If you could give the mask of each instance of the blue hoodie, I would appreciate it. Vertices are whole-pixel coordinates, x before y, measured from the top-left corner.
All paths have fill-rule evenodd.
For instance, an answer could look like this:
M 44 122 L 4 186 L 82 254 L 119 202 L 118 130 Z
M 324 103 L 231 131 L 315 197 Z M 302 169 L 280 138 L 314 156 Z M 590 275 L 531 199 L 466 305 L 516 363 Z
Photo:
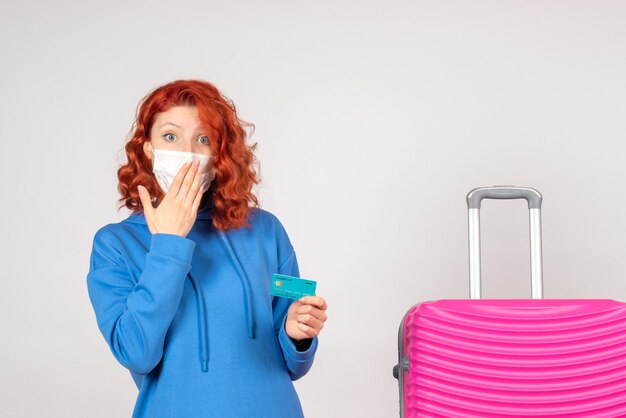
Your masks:
M 272 272 L 300 277 L 296 256 L 285 229 L 277 218 L 266 210 L 250 207 L 248 220 L 252 228 L 244 227 L 221 232 L 212 225 L 210 200 L 198 212 L 196 221 L 187 237 L 165 233 L 150 233 L 143 213 L 135 212 L 119 223 L 107 224 L 96 232 L 93 241 L 87 284 L 98 326 L 117 361 L 129 370 L 139 391 L 132 418 L 154 417 L 199 418 L 290 418 L 303 417 L 301 405 L 292 382 L 304 376 L 311 368 L 318 343 L 317 337 L 296 342 L 287 335 L 284 326 L 288 309 L 293 300 L 270 295 Z

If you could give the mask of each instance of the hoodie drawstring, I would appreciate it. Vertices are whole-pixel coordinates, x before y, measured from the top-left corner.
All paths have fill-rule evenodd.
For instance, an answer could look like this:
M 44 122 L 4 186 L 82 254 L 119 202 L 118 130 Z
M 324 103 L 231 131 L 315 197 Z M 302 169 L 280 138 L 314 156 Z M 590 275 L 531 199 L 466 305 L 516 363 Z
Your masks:
M 207 333 L 208 322 L 206 316 L 206 309 L 202 293 L 197 282 L 189 271 L 189 277 L 195 292 L 197 305 L 198 317 L 199 336 L 200 348 L 199 346 L 200 354 L 200 359 L 202 372 L 207 372 L 208 370 L 209 353 L 208 340 L 208 331 Z
M 254 324 L 252 303 L 249 280 L 228 238 L 224 232 L 218 229 L 218 234 L 237 272 L 243 288 L 244 304 L 246 315 L 247 327 L 249 338 L 254 338 Z
M 222 245 L 227 253 L 236 271 L 243 288 L 244 305 L 246 317 L 246 327 L 249 338 L 254 338 L 254 310 L 252 306 L 252 301 L 249 280 L 228 238 L 223 231 L 218 230 L 218 234 Z M 208 325 L 205 302 L 199 285 L 196 279 L 192 275 L 189 271 L 189 277 L 195 293 L 197 306 L 199 335 L 200 347 L 199 346 L 201 367 L 202 372 L 208 372 L 209 354 Z

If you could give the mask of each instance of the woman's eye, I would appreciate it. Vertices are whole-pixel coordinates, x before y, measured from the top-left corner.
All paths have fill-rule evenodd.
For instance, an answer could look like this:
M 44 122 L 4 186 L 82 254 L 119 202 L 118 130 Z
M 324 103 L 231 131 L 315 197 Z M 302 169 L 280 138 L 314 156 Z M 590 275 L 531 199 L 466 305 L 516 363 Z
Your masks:
M 209 140 L 207 136 L 202 136 L 199 138 L 201 141 L 201 143 L 206 144 L 208 144 Z
M 167 140 L 167 137 L 171 135 L 175 137 L 175 135 L 171 133 L 168 133 L 162 136 Z

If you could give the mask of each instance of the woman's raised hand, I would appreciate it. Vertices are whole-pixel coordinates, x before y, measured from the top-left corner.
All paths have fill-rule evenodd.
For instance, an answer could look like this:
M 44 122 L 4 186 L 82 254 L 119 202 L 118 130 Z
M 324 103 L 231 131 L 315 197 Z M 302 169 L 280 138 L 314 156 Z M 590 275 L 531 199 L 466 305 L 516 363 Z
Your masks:
M 318 335 L 321 331 L 327 318 L 326 310 L 327 306 L 325 299 L 319 296 L 305 296 L 292 302 L 288 310 L 288 315 L 285 324 L 285 330 L 288 336 L 295 340 L 300 340 L 309 338 L 313 338 Z
M 183 165 L 178 172 L 163 199 L 157 208 L 153 208 L 150 194 L 142 185 L 138 186 L 138 190 L 146 220 L 151 233 L 163 233 L 174 234 L 186 237 L 196 220 L 198 210 L 204 191 L 200 186 L 202 174 L 198 169 L 199 161 L 195 160 Z

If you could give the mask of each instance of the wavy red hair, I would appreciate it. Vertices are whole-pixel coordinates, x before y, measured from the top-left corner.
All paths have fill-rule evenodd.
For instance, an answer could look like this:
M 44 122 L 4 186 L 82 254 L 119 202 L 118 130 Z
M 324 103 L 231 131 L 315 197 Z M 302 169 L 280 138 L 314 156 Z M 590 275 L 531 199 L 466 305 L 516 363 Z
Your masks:
M 254 125 L 238 118 L 234 103 L 219 92 L 217 88 L 208 81 L 193 80 L 176 80 L 161 86 L 148 93 L 138 104 L 135 120 L 131 129 L 130 138 L 125 146 L 128 162 L 117 170 L 117 175 L 119 180 L 118 189 L 122 197 L 117 201 L 122 203 L 118 210 L 125 206 L 135 212 L 143 212 L 143 207 L 136 187 L 141 183 L 159 203 L 165 196 L 152 172 L 152 164 L 143 151 L 143 143 L 149 140 L 150 130 L 157 114 L 166 111 L 172 106 L 185 105 L 196 106 L 202 127 L 208 133 L 210 148 L 214 154 L 213 165 L 216 176 L 210 187 L 203 195 L 201 207 L 210 199 L 214 202 L 211 210 L 212 224 L 220 230 L 249 226 L 247 218 L 250 204 L 259 207 L 258 199 L 251 190 L 253 186 L 260 183 L 257 171 L 254 166 L 256 161 L 254 154 L 258 143 L 247 145 L 246 140 L 254 130 Z

